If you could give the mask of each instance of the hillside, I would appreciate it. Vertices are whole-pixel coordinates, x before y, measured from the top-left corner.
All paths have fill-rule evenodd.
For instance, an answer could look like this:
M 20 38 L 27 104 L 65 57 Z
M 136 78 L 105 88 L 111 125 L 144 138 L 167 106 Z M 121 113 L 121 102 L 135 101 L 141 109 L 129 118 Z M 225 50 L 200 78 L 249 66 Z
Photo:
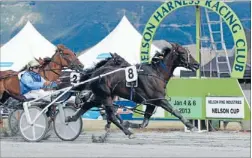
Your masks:
M 67 1 L 63 2 L 35 1 L 37 2 L 1 2 L 1 19 L 1 28 L 0 32 L 1 40 L 1 45 L 8 41 L 23 27 L 27 20 L 30 20 L 37 29 L 43 35 L 54 44 L 63 43 L 76 52 L 79 52 L 88 48 L 94 45 L 106 36 L 118 23 L 125 13 L 127 17 L 140 33 L 142 32 L 146 23 L 153 12 L 160 6 L 161 2 L 105 2 L 96 1 L 92 2 L 78 1 L 71 2 Z M 162 39 L 186 45 L 195 43 L 195 18 L 194 7 L 188 7 L 176 11 L 166 18 L 158 30 L 156 35 L 155 40 Z M 251 25 L 250 8 L 250 2 L 238 2 L 236 3 L 229 3 L 230 6 L 240 18 L 244 27 L 250 30 Z M 225 31 L 225 36 L 228 49 L 232 48 L 233 44 L 231 35 L 229 31 Z M 202 33 L 207 36 L 207 26 L 205 25 Z M 206 21 L 203 14 L 203 23 Z M 224 29 L 227 29 L 225 25 Z

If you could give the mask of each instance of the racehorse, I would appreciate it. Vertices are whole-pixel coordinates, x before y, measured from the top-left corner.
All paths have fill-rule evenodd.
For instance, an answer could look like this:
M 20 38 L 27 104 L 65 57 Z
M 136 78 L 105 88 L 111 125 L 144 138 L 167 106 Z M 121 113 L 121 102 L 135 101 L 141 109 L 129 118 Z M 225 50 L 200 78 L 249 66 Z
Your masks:
M 173 108 L 165 98 L 166 94 L 166 86 L 171 77 L 173 72 L 176 67 L 181 66 L 195 71 L 199 68 L 199 64 L 191 55 L 188 50 L 177 44 L 173 43 L 171 48 L 165 48 L 160 52 L 156 53 L 162 56 L 158 62 L 153 62 L 150 64 L 144 64 L 136 65 L 138 72 L 138 87 L 135 87 L 134 90 L 126 86 L 125 71 L 119 71 L 111 75 L 104 76 L 104 77 L 97 80 L 90 82 L 90 87 L 94 95 L 91 100 L 85 102 L 75 115 L 66 117 L 66 122 L 70 122 L 75 121 L 88 110 L 95 106 L 105 105 L 105 109 L 108 119 L 116 125 L 120 129 L 130 138 L 134 138 L 133 133 L 126 127 L 117 120 L 114 113 L 113 100 L 113 96 L 118 96 L 129 100 L 131 99 L 137 103 L 146 105 L 147 107 L 145 111 L 144 119 L 142 125 L 144 127 L 148 125 L 148 122 L 156 106 L 162 107 L 165 110 L 169 112 L 181 120 L 186 127 L 191 130 L 197 129 L 185 118 L 181 115 L 179 111 Z M 107 65 L 96 70 L 91 76 L 91 78 L 118 69 L 114 64 L 110 66 Z M 124 66 L 129 66 L 131 65 L 125 62 Z
M 42 65 L 39 69 L 39 74 L 44 78 L 47 80 L 52 81 L 57 81 L 61 75 L 61 71 L 65 68 L 69 68 L 73 70 L 79 71 L 83 71 L 84 66 L 78 59 L 75 54 L 69 49 L 60 43 L 58 46 L 57 44 L 57 48 L 54 55 L 52 56 L 50 60 L 43 61 Z M 0 72 L 0 94 L 2 94 L 2 98 L 1 98 L 0 102 L 3 103 L 10 97 L 12 97 L 18 100 L 25 100 L 25 99 L 20 93 L 20 88 L 18 74 L 22 71 L 26 69 L 26 67 L 24 67 L 21 71 L 17 72 L 11 70 L 3 71 Z M 40 63 L 42 62 L 40 58 Z

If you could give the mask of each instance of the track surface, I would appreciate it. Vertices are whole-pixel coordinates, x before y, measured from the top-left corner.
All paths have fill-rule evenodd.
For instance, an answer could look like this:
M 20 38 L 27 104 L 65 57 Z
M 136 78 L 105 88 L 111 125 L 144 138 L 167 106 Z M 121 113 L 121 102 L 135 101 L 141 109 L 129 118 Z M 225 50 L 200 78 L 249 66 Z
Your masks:
M 21 137 L 9 138 L 11 137 L 5 137 L 1 138 L 1 157 L 134 157 L 207 157 L 250 157 L 250 133 L 234 132 L 220 132 L 198 133 L 187 133 L 180 131 L 158 132 L 157 131 L 147 132 L 135 131 L 136 135 L 136 139 L 129 139 L 120 132 L 116 131 L 110 134 L 106 143 L 100 144 L 90 142 L 92 134 L 98 136 L 102 134 L 102 132 L 95 131 L 97 132 L 85 132 L 73 142 L 64 142 L 62 141 L 54 135 L 49 139 L 38 143 L 25 143 Z

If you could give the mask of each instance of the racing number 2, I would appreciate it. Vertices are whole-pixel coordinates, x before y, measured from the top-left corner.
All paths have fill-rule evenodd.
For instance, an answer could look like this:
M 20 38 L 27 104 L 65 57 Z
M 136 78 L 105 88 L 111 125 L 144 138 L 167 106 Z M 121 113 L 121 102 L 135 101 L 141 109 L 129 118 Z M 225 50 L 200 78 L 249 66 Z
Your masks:
M 80 74 L 76 72 L 71 72 L 70 77 L 70 82 L 73 83 L 78 83 L 80 80 Z
M 77 75 L 73 75 L 73 81 L 71 82 L 76 83 L 77 83 Z

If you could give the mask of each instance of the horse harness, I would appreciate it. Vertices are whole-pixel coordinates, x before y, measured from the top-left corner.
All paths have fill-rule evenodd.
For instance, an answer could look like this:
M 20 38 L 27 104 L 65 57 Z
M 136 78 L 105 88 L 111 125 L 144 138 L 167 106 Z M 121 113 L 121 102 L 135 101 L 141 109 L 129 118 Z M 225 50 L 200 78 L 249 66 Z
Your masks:
M 126 80 L 126 84 L 125 86 L 130 88 L 130 98 L 131 102 L 133 100 L 133 96 L 136 94 L 140 96 L 144 101 L 143 103 L 147 104 L 151 104 L 149 103 L 147 103 L 147 99 L 146 99 L 135 91 L 135 87 L 136 89 L 137 85 L 134 85 L 137 83 L 131 82 L 127 85 L 127 81 Z M 140 73 L 138 72 L 142 72 L 145 70 L 141 69 L 142 64 L 141 64 L 138 69 L 137 72 L 140 75 L 142 75 L 154 77 L 164 82 L 165 84 L 165 86 L 168 82 L 168 80 L 164 80 L 162 77 L 150 74 L 144 73 Z M 125 80 L 120 80 L 122 81 L 118 81 L 112 89 L 112 93 L 116 87 L 117 87 L 119 83 L 123 82 Z M 164 98 L 160 98 L 158 100 L 162 99 Z M 166 67 L 167 71 L 169 70 Z

